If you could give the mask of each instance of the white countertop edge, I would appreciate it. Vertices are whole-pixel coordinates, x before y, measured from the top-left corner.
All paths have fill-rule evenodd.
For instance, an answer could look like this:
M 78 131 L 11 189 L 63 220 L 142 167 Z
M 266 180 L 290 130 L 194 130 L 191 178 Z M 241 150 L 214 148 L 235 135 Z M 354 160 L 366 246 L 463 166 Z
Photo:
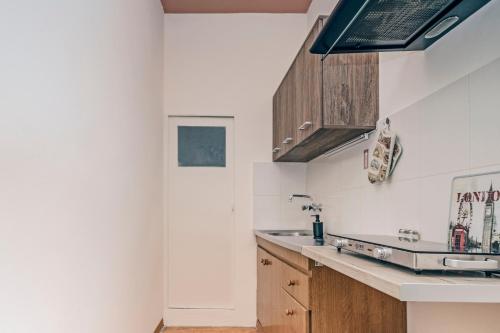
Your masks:
M 482 279 L 478 284 L 467 280 L 462 283 L 457 283 L 456 280 L 451 283 L 442 282 L 440 278 L 434 278 L 426 276 L 421 277 L 417 276 L 409 275 L 409 280 L 413 279 L 420 280 L 417 282 L 395 282 L 390 279 L 370 271 L 371 266 L 380 270 L 380 264 L 376 264 L 368 260 L 357 257 L 358 260 L 366 260 L 366 269 L 335 258 L 329 258 L 328 255 L 317 253 L 314 247 L 303 246 L 302 251 L 303 255 L 338 272 L 350 277 L 373 288 L 402 301 L 410 302 L 473 303 L 500 303 L 500 280 L 496 280 Z M 396 268 L 386 267 L 387 275 L 391 275 L 394 272 L 402 272 Z M 342 255 L 353 257 L 351 254 L 342 252 Z M 492 284 L 484 285 L 480 285 L 486 281 Z M 414 274 L 409 271 L 408 274 Z

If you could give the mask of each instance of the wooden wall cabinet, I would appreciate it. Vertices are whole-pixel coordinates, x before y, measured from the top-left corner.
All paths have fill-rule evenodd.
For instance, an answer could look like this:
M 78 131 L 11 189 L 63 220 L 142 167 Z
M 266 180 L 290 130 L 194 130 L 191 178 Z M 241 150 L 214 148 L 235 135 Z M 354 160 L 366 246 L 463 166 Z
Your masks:
M 323 60 L 320 55 L 311 54 L 309 50 L 322 28 L 325 17 L 319 17 L 280 85 L 273 98 L 273 160 L 283 162 L 306 162 L 343 143 L 375 128 L 379 113 L 379 84 L 378 53 L 330 55 Z

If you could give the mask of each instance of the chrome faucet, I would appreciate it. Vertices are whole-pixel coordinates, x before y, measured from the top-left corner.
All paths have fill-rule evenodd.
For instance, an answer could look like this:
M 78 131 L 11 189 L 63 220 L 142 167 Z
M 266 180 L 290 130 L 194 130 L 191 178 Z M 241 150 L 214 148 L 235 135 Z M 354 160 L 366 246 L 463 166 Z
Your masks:
M 323 245 L 324 241 L 323 236 L 323 224 L 320 219 L 320 212 L 322 212 L 322 205 L 320 204 L 314 203 L 312 197 L 306 194 L 291 194 L 289 197 L 289 202 L 292 203 L 294 198 L 304 198 L 309 199 L 310 203 L 306 205 L 302 205 L 302 211 L 308 211 L 315 220 L 313 224 L 313 231 L 314 239 L 322 245 Z
M 308 210 L 314 212 L 321 212 L 322 210 L 322 206 L 321 204 L 317 204 L 313 202 L 313 198 L 309 195 L 305 194 L 291 194 L 289 197 L 289 201 L 290 203 L 294 201 L 292 200 L 295 198 L 305 198 L 310 200 L 312 202 L 308 205 L 304 205 L 302 206 L 302 210 Z

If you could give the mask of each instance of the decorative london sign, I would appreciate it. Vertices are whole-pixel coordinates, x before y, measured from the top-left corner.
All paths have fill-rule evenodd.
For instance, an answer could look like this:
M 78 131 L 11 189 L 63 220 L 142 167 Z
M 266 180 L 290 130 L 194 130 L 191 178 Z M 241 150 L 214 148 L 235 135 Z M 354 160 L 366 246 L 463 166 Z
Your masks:
M 450 219 L 449 232 L 449 246 L 452 251 L 463 252 L 500 253 L 500 226 L 497 225 L 496 208 L 497 204 L 500 200 L 500 172 L 495 172 L 454 178 L 452 184 L 452 191 L 449 221 Z M 500 207 L 498 209 L 500 213 Z

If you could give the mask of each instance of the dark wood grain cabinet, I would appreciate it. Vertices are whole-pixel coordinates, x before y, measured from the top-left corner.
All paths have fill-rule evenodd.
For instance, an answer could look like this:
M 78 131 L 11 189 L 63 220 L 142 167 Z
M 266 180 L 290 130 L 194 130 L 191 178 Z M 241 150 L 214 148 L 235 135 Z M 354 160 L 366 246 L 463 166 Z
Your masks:
M 273 160 L 284 162 L 306 162 L 351 139 L 375 128 L 379 112 L 379 90 L 378 53 L 330 55 L 323 60 L 320 55 L 311 54 L 309 50 L 322 28 L 325 17 L 320 17 L 314 25 L 275 94 L 273 101 Z

